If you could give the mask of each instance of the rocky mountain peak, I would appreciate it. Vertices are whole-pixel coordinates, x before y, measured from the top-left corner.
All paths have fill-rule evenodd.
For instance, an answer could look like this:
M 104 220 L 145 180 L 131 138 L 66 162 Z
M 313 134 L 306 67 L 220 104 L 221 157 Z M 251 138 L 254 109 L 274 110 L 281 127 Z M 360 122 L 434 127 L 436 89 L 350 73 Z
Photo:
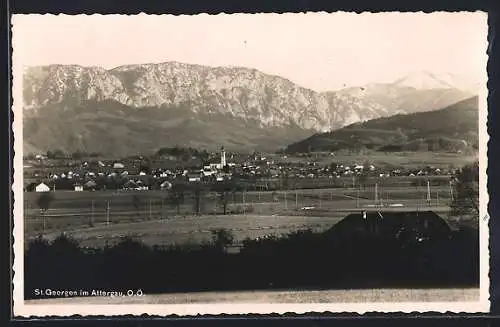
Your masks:
M 79 117 L 95 120 L 95 124 L 101 124 L 104 116 L 117 116 L 113 123 L 120 125 L 120 118 L 125 126 L 128 120 L 122 112 L 127 111 L 144 125 L 161 123 L 159 128 L 168 128 L 182 124 L 193 125 L 195 121 L 224 121 L 230 129 L 233 120 L 255 125 L 265 137 L 252 141 L 255 146 L 275 136 L 269 130 L 309 131 L 327 131 L 357 122 L 391 115 L 395 113 L 438 109 L 467 98 L 468 94 L 453 88 L 421 90 L 404 85 L 413 83 L 417 78 L 402 79 L 393 84 L 375 84 L 368 87 L 354 88 L 333 92 L 317 92 L 300 86 L 283 77 L 267 74 L 258 70 L 240 67 L 211 67 L 175 62 L 166 62 L 157 64 L 126 65 L 107 70 L 99 67 L 84 67 L 76 65 L 56 65 L 28 68 L 25 72 L 23 82 L 25 111 L 35 118 L 48 114 L 48 109 L 61 112 L 74 111 L 72 119 L 77 123 Z M 85 137 L 80 135 L 76 138 L 85 149 Z M 34 143 L 58 143 L 54 141 L 47 142 L 43 137 Z M 426 80 L 436 81 L 430 76 L 425 76 Z M 153 137 L 147 133 L 139 137 Z M 156 108 L 154 116 L 150 108 Z M 206 123 L 203 128 L 211 129 Z M 180 119 L 180 113 L 187 116 Z M 429 81 L 426 86 L 432 86 Z

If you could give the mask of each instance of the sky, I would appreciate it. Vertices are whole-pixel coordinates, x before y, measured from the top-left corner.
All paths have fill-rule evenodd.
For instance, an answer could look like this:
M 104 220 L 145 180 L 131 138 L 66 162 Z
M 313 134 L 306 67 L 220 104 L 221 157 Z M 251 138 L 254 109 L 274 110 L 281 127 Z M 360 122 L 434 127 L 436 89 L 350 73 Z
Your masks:
M 156 63 L 172 61 L 212 66 L 236 66 L 253 68 L 287 78 L 304 87 L 322 91 L 379 82 L 391 82 L 412 72 L 453 73 L 475 83 L 486 77 L 485 63 L 487 43 L 487 16 L 484 12 L 470 13 L 401 13 L 359 14 L 349 13 L 265 14 L 208 15 L 182 16 L 163 15 L 151 16 L 143 14 L 134 16 L 120 15 L 107 16 L 103 15 L 13 15 L 13 63 L 23 67 L 56 64 L 76 64 L 84 66 L 98 66 L 108 69 L 127 64 Z

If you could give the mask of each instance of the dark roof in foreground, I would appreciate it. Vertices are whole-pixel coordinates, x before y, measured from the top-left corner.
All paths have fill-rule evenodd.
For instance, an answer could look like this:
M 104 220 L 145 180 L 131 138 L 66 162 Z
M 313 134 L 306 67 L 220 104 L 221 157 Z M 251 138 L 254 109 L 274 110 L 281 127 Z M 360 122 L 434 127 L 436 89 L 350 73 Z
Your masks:
M 366 215 L 361 211 L 358 213 L 352 213 L 336 224 L 326 232 L 328 235 L 336 237 L 351 237 L 358 233 L 373 233 L 390 237 L 396 237 L 402 231 L 421 234 L 430 236 L 435 235 L 448 235 L 452 232 L 449 224 L 440 216 L 432 211 L 417 211 L 395 212 L 373 211 L 365 211 Z

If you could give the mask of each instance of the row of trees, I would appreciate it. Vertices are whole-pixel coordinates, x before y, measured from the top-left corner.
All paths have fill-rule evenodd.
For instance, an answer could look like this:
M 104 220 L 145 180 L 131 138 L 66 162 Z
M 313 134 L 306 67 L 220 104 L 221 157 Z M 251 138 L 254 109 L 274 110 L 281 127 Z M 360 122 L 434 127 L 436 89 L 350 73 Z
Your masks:
M 465 166 L 454 175 L 453 180 L 454 197 L 451 206 L 452 215 L 459 216 L 471 216 L 477 219 L 479 216 L 479 163 L 477 162 Z
M 175 146 L 176 147 L 165 147 L 158 150 L 154 155 L 158 157 L 168 156 L 172 156 L 180 158 L 187 160 L 194 156 L 200 159 L 204 160 L 208 160 L 210 156 L 209 152 L 206 150 L 200 150 L 193 148 L 189 147 L 187 148 Z M 59 149 L 53 149 L 47 151 L 45 155 L 49 159 L 71 159 L 76 160 L 89 157 L 93 158 L 102 156 L 100 152 L 90 152 L 78 150 L 73 152 L 69 152 Z M 29 159 L 35 159 L 35 154 L 29 154 L 25 156 Z
M 232 183 L 224 183 L 226 184 L 215 185 L 215 189 L 217 200 L 222 207 L 224 216 L 228 213 L 228 208 L 230 201 L 232 197 L 237 191 L 237 187 Z M 173 206 L 177 208 L 177 213 L 180 214 L 180 206 L 184 203 L 185 195 L 188 190 L 186 186 L 181 184 L 177 184 L 169 191 L 169 195 L 167 197 L 167 202 Z M 203 206 L 202 201 L 203 196 L 209 190 L 205 189 L 199 184 L 194 186 L 194 189 L 190 189 L 194 196 L 194 210 L 197 215 L 201 214 Z
M 63 236 L 50 243 L 41 238 L 29 242 L 25 254 L 25 296 L 32 299 L 34 288 L 71 289 L 110 289 L 117 290 L 139 288 L 146 294 L 176 292 L 284 288 L 407 287 L 426 287 L 452 285 L 456 287 L 478 285 L 478 242 L 477 231 L 468 231 L 455 232 L 451 238 L 437 238 L 421 243 L 402 243 L 393 238 L 371 236 L 367 234 L 354 233 L 355 227 L 345 238 L 329 233 L 314 233 L 310 231 L 297 231 L 283 237 L 270 237 L 254 240 L 246 239 L 239 253 L 228 253 L 227 246 L 233 244 L 234 238 L 229 230 L 212 230 L 212 242 L 196 245 L 174 246 L 163 248 L 146 246 L 127 237 L 115 246 L 83 250 L 73 239 Z
M 45 156 L 49 159 L 69 159 L 78 160 L 84 158 L 96 158 L 101 156 L 101 154 L 97 152 L 93 152 L 77 151 L 70 153 L 64 152 L 63 150 L 57 149 L 53 149 L 55 150 L 50 150 L 46 152 Z M 31 160 L 35 159 L 35 155 L 33 154 L 28 154 L 27 153 L 26 158 Z
M 197 215 L 202 214 L 203 202 L 202 200 L 205 194 L 210 191 L 215 191 L 219 203 L 222 207 L 224 216 L 228 213 L 228 206 L 232 197 L 238 190 L 237 186 L 233 183 L 227 183 L 215 185 L 213 189 L 204 188 L 204 186 L 200 184 L 192 186 L 180 183 L 178 184 L 174 184 L 172 188 L 166 192 L 165 203 L 175 208 L 179 216 L 182 208 L 181 207 L 185 202 L 188 193 L 192 193 L 194 197 L 194 210 Z M 40 194 L 36 201 L 36 206 L 40 209 L 42 218 L 51 207 L 56 198 L 52 192 L 45 192 Z M 132 205 L 138 210 L 143 204 L 139 196 L 135 194 L 132 198 Z
M 189 147 L 187 148 L 175 146 L 176 147 L 165 147 L 161 148 L 156 152 L 156 156 L 159 157 L 167 156 L 171 156 L 184 159 L 185 160 L 190 160 L 193 156 L 205 161 L 209 159 L 210 155 L 206 150 L 200 150 L 193 148 Z

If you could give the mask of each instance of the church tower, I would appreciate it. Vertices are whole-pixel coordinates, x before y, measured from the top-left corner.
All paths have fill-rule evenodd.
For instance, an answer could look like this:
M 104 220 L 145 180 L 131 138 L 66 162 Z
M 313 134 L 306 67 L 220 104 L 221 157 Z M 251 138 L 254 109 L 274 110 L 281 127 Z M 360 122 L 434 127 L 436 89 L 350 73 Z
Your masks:
M 221 163 L 221 168 L 224 168 L 226 165 L 226 155 L 224 147 L 221 147 L 221 160 L 220 165 Z

